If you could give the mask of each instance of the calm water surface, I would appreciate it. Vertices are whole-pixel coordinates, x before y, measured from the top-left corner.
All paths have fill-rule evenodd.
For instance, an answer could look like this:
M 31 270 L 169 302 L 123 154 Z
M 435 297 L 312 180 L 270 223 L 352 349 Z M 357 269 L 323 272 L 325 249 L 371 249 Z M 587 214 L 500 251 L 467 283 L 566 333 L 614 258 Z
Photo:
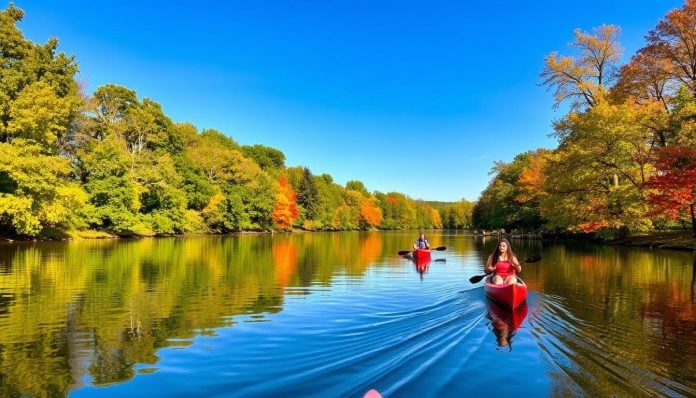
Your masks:
M 498 396 L 696 396 L 696 310 L 694 253 L 564 243 L 512 242 L 521 259 L 540 251 L 542 262 L 524 265 L 522 274 L 531 291 L 526 304 L 511 313 L 486 300 L 481 284 L 471 285 L 467 279 L 482 272 L 482 264 L 496 243 L 462 233 L 437 231 L 428 236 L 434 246 L 448 246 L 446 251 L 434 252 L 430 264 L 417 264 L 395 254 L 410 247 L 417 233 L 321 233 L 282 235 L 213 236 L 133 240 L 0 244 L 0 396 L 143 397 L 162 396 L 321 397 L 360 397 L 371 388 L 377 388 L 385 397 L 478 396 L 494 390 Z

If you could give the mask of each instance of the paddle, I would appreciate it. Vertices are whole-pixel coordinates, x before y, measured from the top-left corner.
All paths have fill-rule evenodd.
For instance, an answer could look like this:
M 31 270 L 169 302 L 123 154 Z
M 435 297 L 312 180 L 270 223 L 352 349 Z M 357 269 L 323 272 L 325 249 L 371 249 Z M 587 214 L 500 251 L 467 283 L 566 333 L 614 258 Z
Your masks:
M 406 255 L 412 252 L 412 250 L 401 250 L 403 251 L 398 251 L 398 255 L 402 255 L 400 256 Z M 446 250 L 446 247 L 444 246 L 441 246 L 439 247 L 429 249 L 432 251 L 442 251 Z
M 534 263 L 539 262 L 542 258 L 541 254 L 536 254 L 528 258 L 523 261 L 525 263 Z M 489 274 L 485 273 L 487 274 L 473 276 L 469 279 L 470 283 L 474 284 L 479 282 Z

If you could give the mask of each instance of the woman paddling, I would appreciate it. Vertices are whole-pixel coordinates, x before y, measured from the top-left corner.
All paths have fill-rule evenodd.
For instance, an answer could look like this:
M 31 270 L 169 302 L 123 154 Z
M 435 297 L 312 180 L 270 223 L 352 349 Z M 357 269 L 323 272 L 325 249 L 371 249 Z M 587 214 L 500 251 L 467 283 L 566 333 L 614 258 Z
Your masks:
M 489 256 L 486 264 L 485 271 L 488 273 L 495 273 L 491 278 L 491 283 L 496 284 L 513 284 L 517 283 L 516 273 L 521 272 L 521 266 L 512 249 L 509 243 L 505 238 L 500 239 L 495 251 Z
M 420 249 L 430 249 L 430 246 L 428 241 L 423 233 L 421 233 L 416 241 L 413 246 L 414 251 L 415 250 Z

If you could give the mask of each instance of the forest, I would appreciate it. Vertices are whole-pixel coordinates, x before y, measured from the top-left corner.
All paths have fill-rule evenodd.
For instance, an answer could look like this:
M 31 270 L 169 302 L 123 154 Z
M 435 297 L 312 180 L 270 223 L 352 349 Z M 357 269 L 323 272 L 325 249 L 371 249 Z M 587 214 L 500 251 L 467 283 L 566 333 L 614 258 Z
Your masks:
M 191 123 L 171 121 L 157 101 L 139 97 L 133 89 L 108 83 L 88 95 L 76 78 L 79 64 L 74 56 L 59 52 L 56 37 L 41 45 L 27 40 L 17 26 L 25 14 L 11 3 L 0 15 L 0 236 L 61 237 L 137 236 L 254 231 L 476 228 L 593 234 L 610 239 L 638 232 L 687 228 L 696 233 L 696 0 L 687 0 L 682 7 L 669 11 L 645 37 L 645 44 L 622 65 L 621 27 L 603 24 L 588 33 L 576 28 L 567 56 L 553 51 L 546 58 L 539 82 L 554 95 L 555 106 L 568 111 L 552 123 L 558 147 L 525 151 L 508 162 L 500 161 L 493 164 L 491 181 L 476 202 L 428 202 L 397 192 L 370 191 L 357 179 L 340 186 L 329 174 L 315 174 L 304 166 L 286 166 L 283 151 L 260 144 L 240 145 L 229 133 L 208 129 L 201 130 Z
M 313 231 L 393 229 L 470 228 L 473 203 L 465 200 L 453 203 L 441 203 L 416 200 L 398 192 L 369 191 L 359 180 L 348 181 L 345 186 L 337 184 L 329 174 L 314 175 L 306 166 L 287 167 L 282 150 L 260 144 L 240 145 L 229 134 L 210 129 L 199 130 L 194 124 L 173 122 L 155 100 L 139 97 L 135 91 L 119 85 L 106 84 L 87 95 L 77 80 L 78 63 L 75 57 L 58 51 L 58 39 L 52 38 L 42 45 L 27 40 L 18 26 L 25 13 L 11 3 L 0 15 L 0 235 L 15 237 L 50 237 L 54 238 L 120 236 L 147 236 L 192 233 L 229 233 L 245 231 L 286 231 L 297 229 Z
M 497 162 L 493 167 L 493 177 L 474 207 L 472 217 L 474 225 L 480 228 L 499 228 L 592 234 L 608 240 L 638 232 L 674 229 L 690 229 L 696 235 L 696 51 L 696 0 L 687 0 L 682 7 L 669 11 L 645 37 L 645 45 L 634 54 L 626 64 L 621 64 L 620 27 L 612 25 L 602 25 L 589 32 L 575 30 L 569 56 L 553 52 L 546 57 L 540 83 L 553 93 L 556 106 L 566 106 L 569 112 L 553 122 L 554 134 L 559 146 L 554 149 L 540 148 L 519 154 L 510 162 Z

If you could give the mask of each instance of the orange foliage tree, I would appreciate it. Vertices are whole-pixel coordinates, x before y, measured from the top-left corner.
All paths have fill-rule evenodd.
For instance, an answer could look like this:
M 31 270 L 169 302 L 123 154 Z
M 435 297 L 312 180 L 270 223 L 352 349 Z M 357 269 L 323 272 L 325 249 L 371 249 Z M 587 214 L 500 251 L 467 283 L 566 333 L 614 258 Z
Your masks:
M 696 0 L 686 0 L 683 7 L 671 10 L 658 24 L 655 29 L 650 31 L 646 38 L 649 45 L 654 48 L 656 53 L 672 65 L 666 70 L 674 80 L 687 87 L 692 94 L 696 96 L 696 66 L 694 62 L 696 58 L 696 22 Z
M 521 203 L 524 203 L 535 200 L 538 202 L 538 198 L 544 194 L 545 190 L 544 186 L 545 182 L 548 150 L 538 148 L 535 152 L 530 152 L 530 162 L 520 172 L 517 183 L 519 192 L 515 200 Z
M 277 228 L 284 229 L 289 229 L 292 225 L 293 221 L 297 218 L 299 214 L 296 201 L 297 196 L 288 181 L 287 177 L 284 174 L 279 177 L 279 187 L 278 192 L 276 195 L 276 202 L 272 212 L 272 219 Z
M 370 227 L 376 227 L 380 225 L 382 221 L 383 215 L 381 208 L 371 199 L 364 199 L 360 206 L 361 221 L 366 225 Z

